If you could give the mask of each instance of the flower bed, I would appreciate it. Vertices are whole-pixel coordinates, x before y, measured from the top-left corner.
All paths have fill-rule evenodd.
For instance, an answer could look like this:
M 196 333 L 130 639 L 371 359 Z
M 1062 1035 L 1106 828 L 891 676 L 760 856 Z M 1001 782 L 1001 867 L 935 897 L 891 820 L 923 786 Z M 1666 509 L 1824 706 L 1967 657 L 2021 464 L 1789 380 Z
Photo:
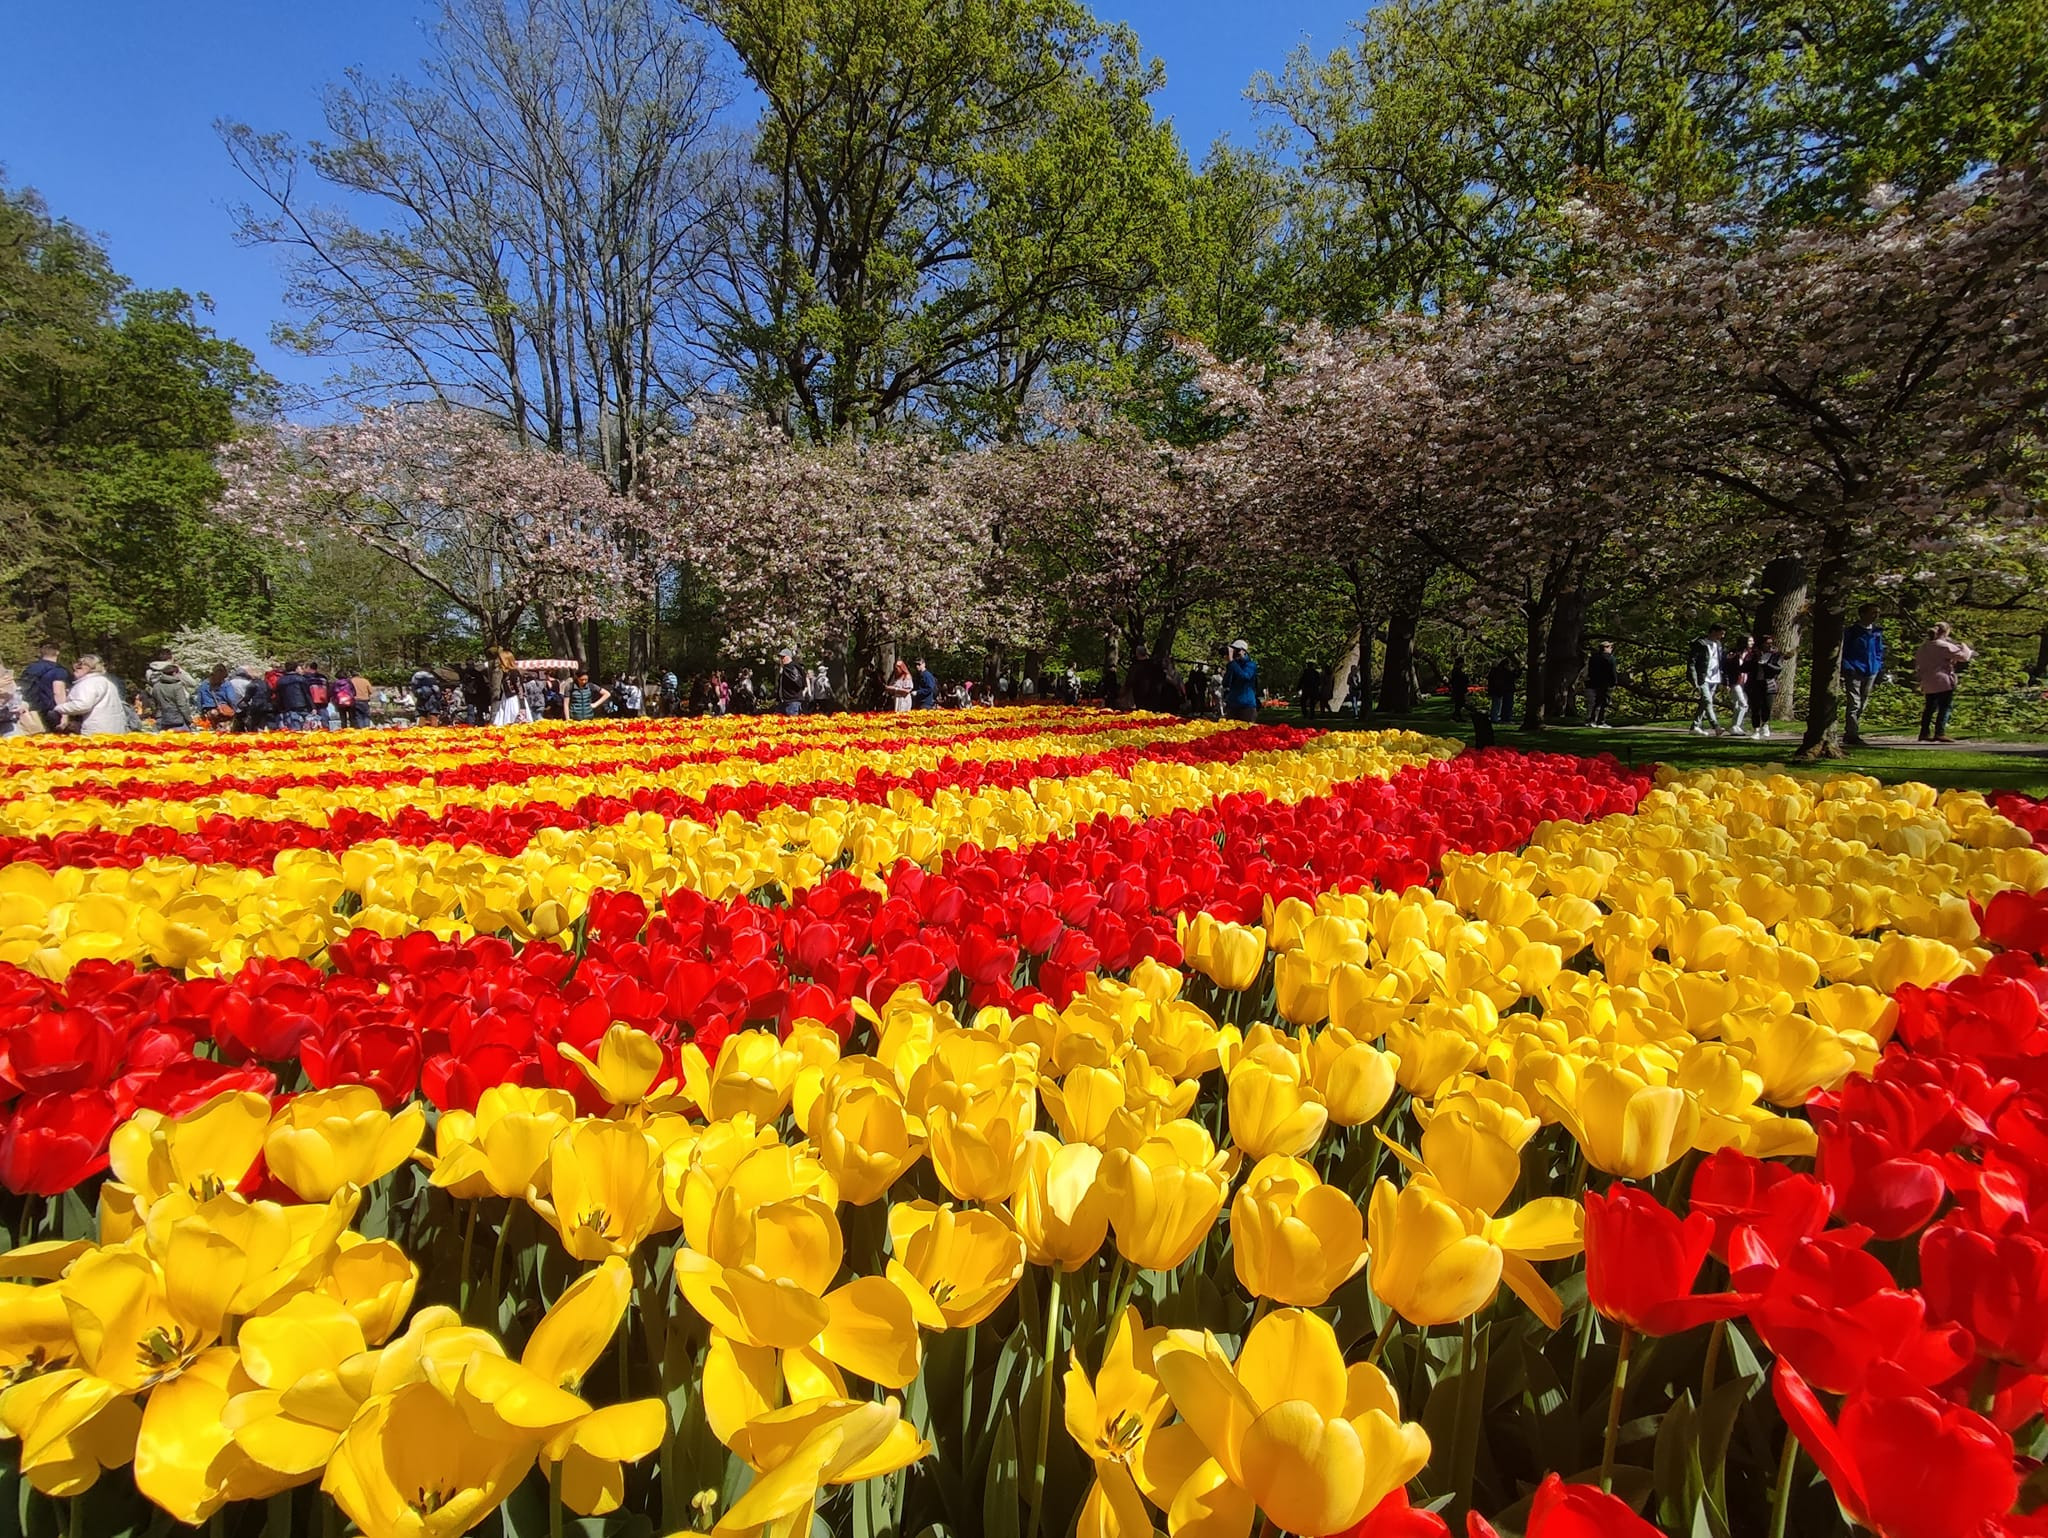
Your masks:
M 1853 1521 L 1890 1538 L 2036 1532 L 2048 1264 L 2032 1209 L 2048 1200 L 2048 865 L 2036 806 L 1862 780 L 1663 774 L 1423 740 L 1045 711 L 554 728 L 513 733 L 7 744 L 0 902 L 0 1177 L 12 1247 L 0 1278 L 0 1423 L 31 1531 L 143 1532 L 156 1514 L 233 1533 L 540 1531 L 994 1535 L 1442 1533 L 1826 1533 Z

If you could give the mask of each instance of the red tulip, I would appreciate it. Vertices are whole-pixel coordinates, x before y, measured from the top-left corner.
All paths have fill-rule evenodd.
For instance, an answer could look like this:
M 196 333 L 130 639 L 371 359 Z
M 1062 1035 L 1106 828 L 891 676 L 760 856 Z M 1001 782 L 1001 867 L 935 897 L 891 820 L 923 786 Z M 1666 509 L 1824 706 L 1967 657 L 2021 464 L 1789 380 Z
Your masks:
M 2016 889 L 2008 889 L 1995 894 L 1981 911 L 1979 922 L 1984 938 L 2000 947 L 2041 955 L 2048 954 L 2048 902 L 2042 894 L 2029 894 Z
M 1841 1126 L 1822 1132 L 1817 1163 L 1818 1174 L 1833 1192 L 1836 1215 L 1846 1222 L 1864 1225 L 1881 1239 L 1896 1239 L 1918 1231 L 1934 1218 L 1947 1192 L 1934 1154 L 1901 1152 L 1885 1138 L 1855 1126 Z
M 1887 1361 L 1918 1385 L 1928 1388 L 1946 1381 L 1973 1359 L 1972 1344 L 1967 1331 L 1927 1321 L 1927 1300 L 1917 1293 L 1900 1289 L 1880 1260 L 1856 1246 L 1858 1235 L 1840 1230 L 1802 1243 L 1787 1254 L 1751 1307 L 1750 1317 L 1771 1349 L 1813 1383 L 1831 1393 L 1850 1393 L 1862 1388 L 1874 1364 Z
M 1838 1502 L 1851 1519 L 1882 1538 L 1979 1538 L 1986 1525 L 2010 1510 L 2019 1488 L 2011 1438 L 1975 1412 L 1934 1397 L 1882 1362 L 1872 1368 L 1867 1386 L 1844 1401 L 1838 1424 L 1832 1423 L 1799 1372 L 1781 1360 L 1773 1368 L 1773 1393 L 1790 1431 L 1827 1477 Z
M 1731 1148 L 1723 1148 L 1702 1162 L 1693 1176 L 1689 1196 L 1689 1211 L 1709 1217 L 1715 1229 L 1710 1253 L 1727 1265 L 1731 1235 L 1738 1227 L 1748 1229 L 1765 1254 L 1781 1257 L 1800 1241 L 1822 1232 L 1830 1216 L 1831 1202 L 1827 1188 L 1810 1175 L 1795 1172 L 1783 1164 L 1760 1160 Z
M 125 1033 L 117 1032 L 96 1012 L 76 1008 L 45 1011 L 6 1032 L 2 1043 L 7 1077 L 27 1096 L 62 1093 L 105 1085 L 113 1075 L 123 1055 Z
M 1450 1538 L 1450 1528 L 1441 1515 L 1412 1507 L 1404 1487 L 1393 1490 L 1358 1523 L 1334 1538 Z
M 6 1118 L 5 1134 L 0 1134 L 0 1184 L 18 1194 L 56 1196 L 74 1188 L 107 1166 L 107 1142 L 117 1118 L 112 1096 L 105 1090 L 94 1089 L 62 1094 L 40 1095 L 22 1099 Z
M 1605 1193 L 1589 1193 L 1585 1201 L 1586 1284 L 1589 1301 L 1598 1312 L 1645 1334 L 1659 1336 L 1679 1333 L 1703 1323 L 1742 1314 L 1750 1299 L 1735 1292 L 1694 1296 L 1691 1290 L 1712 1242 L 1713 1220 L 1700 1212 L 1681 1219 L 1645 1191 L 1618 1184 Z
M 2029 1235 L 2016 1233 L 1993 1237 L 1945 1221 L 1923 1232 L 1919 1248 L 1923 1290 L 1936 1315 L 1966 1327 L 1975 1337 L 1978 1351 L 1987 1358 L 2035 1372 L 2048 1370 L 2048 1247 Z
M 1547 1475 L 1533 1496 L 1523 1538 L 1664 1538 L 1660 1531 L 1637 1515 L 1623 1500 L 1589 1485 L 1567 1483 L 1555 1472 Z M 1495 1528 L 1475 1512 L 1467 1515 L 1468 1538 L 1499 1538 Z

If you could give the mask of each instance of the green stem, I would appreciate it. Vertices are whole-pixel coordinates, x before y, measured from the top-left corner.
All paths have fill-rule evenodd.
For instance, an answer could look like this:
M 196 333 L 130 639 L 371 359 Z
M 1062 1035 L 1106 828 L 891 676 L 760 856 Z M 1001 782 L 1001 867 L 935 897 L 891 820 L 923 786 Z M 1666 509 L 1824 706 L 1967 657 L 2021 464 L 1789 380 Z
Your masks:
M 1398 1323 L 1399 1316 L 1390 1306 L 1385 1321 L 1380 1326 L 1366 1359 L 1367 1365 L 1376 1365 L 1380 1360 Z
M 1776 1481 L 1769 1538 L 1785 1538 L 1790 1499 L 1799 1455 L 1799 1444 L 1788 1426 Z
M 961 1424 L 963 1457 L 971 1457 L 973 1448 L 973 1416 L 975 1363 L 979 1326 L 968 1326 L 961 1383 Z
M 499 1228 L 492 1261 L 490 1293 L 490 1316 L 485 1323 L 494 1331 L 500 1327 L 499 1315 L 502 1296 L 502 1276 L 508 1238 L 520 1206 L 518 1199 L 508 1199 L 506 1215 Z
M 467 1322 L 471 1290 L 471 1265 L 480 1201 L 470 1200 L 465 1223 L 459 1275 L 459 1302 L 458 1311 Z
M 1060 1314 L 1061 1271 L 1056 1265 L 1051 1271 L 1041 1382 L 1041 1403 L 1024 1538 L 1035 1538 L 1040 1520 L 1053 1407 L 1053 1378 Z
M 316 1492 L 322 1514 L 322 1528 L 323 1538 L 341 1538 L 342 1525 L 340 1508 L 334 1500 Z
M 1714 1386 L 1719 1362 L 1728 1328 L 1728 1321 L 1724 1319 L 1715 1322 L 1709 1338 L 1702 1375 L 1701 1394 L 1702 1408 Z
M 1618 1440 L 1629 1361 L 1636 1333 L 1625 1325 L 1621 1333 L 1609 1408 L 1601 1468 L 1600 1487 L 1603 1492 L 1611 1492 L 1613 1470 Z
M 563 1508 L 560 1485 L 561 1477 L 561 1464 L 556 1464 L 548 1470 L 549 1506 L 549 1538 L 562 1538 L 564 1525 Z
M 68 1538 L 83 1538 L 84 1528 L 84 1498 L 82 1494 L 73 1497 L 69 1500 L 67 1526 Z
M 1247 1329 L 1255 1328 L 1265 1318 L 1272 1308 L 1272 1299 L 1261 1295 L 1257 1300 L 1252 1318 Z

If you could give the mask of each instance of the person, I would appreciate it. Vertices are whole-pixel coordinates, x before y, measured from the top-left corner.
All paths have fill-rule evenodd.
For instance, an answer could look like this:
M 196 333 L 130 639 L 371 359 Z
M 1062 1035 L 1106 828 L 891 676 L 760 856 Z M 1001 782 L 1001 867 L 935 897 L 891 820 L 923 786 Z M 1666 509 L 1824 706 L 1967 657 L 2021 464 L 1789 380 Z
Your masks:
M 1101 689 L 1102 707 L 1115 711 L 1121 708 L 1120 702 L 1122 687 L 1122 680 L 1115 666 L 1106 662 L 1101 677 Z
M 1256 722 L 1258 713 L 1258 672 L 1256 664 L 1249 656 L 1248 644 L 1243 638 L 1231 642 L 1223 679 L 1223 701 L 1226 715 L 1232 720 Z
M 424 726 L 439 726 L 446 718 L 446 706 L 442 683 L 433 669 L 423 665 L 411 675 L 409 686 L 415 702 L 417 723 Z
M 1618 668 L 1611 639 L 1600 642 L 1588 659 L 1586 672 L 1588 705 L 1587 725 L 1606 726 L 1612 693 L 1618 681 Z
M 1038 697 L 1039 691 L 1036 678 L 1027 672 L 1022 675 L 1019 687 L 1019 699 L 1034 699 Z
M 808 697 L 824 711 L 830 713 L 836 706 L 827 665 L 821 661 L 812 671 L 808 686 Z
M 23 669 L 19 685 L 26 707 L 40 717 L 44 729 L 54 732 L 60 730 L 65 719 L 58 710 L 74 680 L 72 671 L 59 662 L 60 649 L 55 642 L 45 641 L 39 646 L 38 656 Z
M 645 701 L 645 691 L 639 682 L 631 678 L 625 678 L 622 683 L 619 692 L 624 712 L 627 716 L 638 717 L 642 715 Z M 714 674 L 714 681 L 722 683 L 722 675 Z M 724 714 L 721 708 L 718 713 Z
M 1714 624 L 1692 642 L 1688 653 L 1687 674 L 1689 682 L 1700 698 L 1701 707 L 1692 724 L 1692 731 L 1697 735 L 1718 734 L 1722 731 L 1717 711 L 1715 693 L 1723 682 L 1725 626 Z
M 1062 675 L 1059 694 L 1062 702 L 1069 706 L 1076 706 L 1080 703 L 1081 685 L 1078 673 L 1074 666 L 1069 664 Z
M 29 709 L 11 670 L 0 665 L 0 737 L 23 734 L 23 723 Z
M 578 670 L 571 686 L 564 694 L 565 718 L 574 721 L 587 721 L 598 715 L 610 701 L 612 697 L 609 690 L 593 685 L 587 670 Z
M 548 712 L 547 687 L 545 677 L 539 673 L 522 672 L 520 679 L 520 690 L 527 720 L 533 722 L 546 720 Z
M 329 724 L 327 713 L 331 691 L 328 677 L 317 662 L 307 662 L 302 674 L 309 703 L 305 716 L 306 730 L 326 730 Z
M 750 667 L 742 667 L 732 687 L 731 708 L 735 714 L 750 715 L 755 713 L 758 704 L 755 684 Z
M 1303 721 L 1312 721 L 1316 715 L 1316 696 L 1319 683 L 1319 671 L 1313 661 L 1304 662 L 1297 684 L 1300 714 Z
M 1760 635 L 1745 656 L 1742 679 L 1755 736 L 1759 740 L 1771 737 L 1770 723 L 1777 681 L 1782 671 L 1782 658 L 1772 634 Z
M 939 682 L 923 658 L 918 658 L 914 665 L 913 681 L 915 686 L 912 698 L 913 708 L 920 710 L 934 709 L 938 704 Z
M 660 710 L 663 715 L 673 717 L 680 713 L 681 705 L 680 681 L 677 675 L 672 669 L 664 670 L 660 684 Z
M 1863 746 L 1860 724 L 1874 686 L 1883 674 L 1886 662 L 1886 642 L 1880 623 L 1881 611 L 1878 605 L 1869 602 L 1860 608 L 1857 623 L 1847 627 L 1844 635 L 1841 668 L 1846 720 L 1844 741 L 1847 746 Z
M 230 682 L 231 699 L 234 706 L 234 730 L 238 733 L 250 733 L 269 729 L 273 723 L 273 697 L 265 670 L 252 665 L 244 665 Z
M 194 700 L 189 679 L 176 662 L 169 648 L 157 650 L 145 669 L 144 691 L 160 731 L 190 731 L 194 729 Z
M 1918 740 L 1922 742 L 1949 743 L 1947 728 L 1960 673 L 1974 657 L 1973 649 L 1951 637 L 1949 624 L 1942 622 L 1934 626 L 1927 641 L 1917 649 L 1914 659 L 1916 680 L 1924 699 Z
M 115 734 L 128 730 L 129 710 L 124 701 L 119 683 L 103 671 L 98 656 L 89 653 L 79 656 L 74 665 L 72 683 L 56 708 L 59 715 L 76 725 L 76 729 L 83 735 Z
M 1454 718 L 1461 718 L 1465 713 L 1470 687 L 1470 681 L 1463 653 L 1458 651 L 1454 656 L 1447 682 L 1447 690 L 1450 712 Z M 1354 685 L 1354 694 L 1362 694 L 1362 674 L 1355 666 L 1353 671 L 1357 681 Z
M 898 658 L 891 675 L 884 684 L 884 692 L 888 699 L 891 710 L 900 713 L 907 713 L 912 709 L 917 686 L 907 662 Z
M 508 646 L 494 646 L 488 653 L 489 702 L 491 725 L 505 727 L 522 722 L 525 718 L 525 707 L 516 657 Z
M 336 729 L 353 728 L 357 696 L 352 675 L 338 671 L 331 680 L 329 704 L 330 720 Z
M 1489 672 L 1487 680 L 1490 720 L 1495 723 L 1506 724 L 1512 720 L 1514 691 L 1520 675 L 1519 664 L 1511 657 L 1503 656 Z
M 778 653 L 779 669 L 776 684 L 776 700 L 780 712 L 787 716 L 801 715 L 809 681 L 807 673 L 790 649 L 784 648 Z
M 357 729 L 368 729 L 372 723 L 372 702 L 375 690 L 367 676 L 359 672 L 349 676 L 348 680 L 353 699 L 349 724 Z
M 275 705 L 285 730 L 306 731 L 314 708 L 310 693 L 310 681 L 302 661 L 292 660 L 287 662 L 277 678 L 274 689 Z
M 1746 688 L 1749 662 L 1756 645 L 1756 636 L 1746 634 L 1739 644 L 1725 652 L 1722 661 L 1722 681 L 1730 689 L 1734 712 L 1730 730 L 1733 735 L 1743 735 L 1750 710 L 1750 696 Z
M 223 662 L 214 666 L 198 687 L 195 703 L 199 723 L 209 730 L 224 731 L 231 729 L 236 713 L 235 706 L 229 690 L 229 670 Z
M 1364 708 L 1364 679 L 1362 669 L 1358 663 L 1352 663 L 1347 671 L 1346 692 L 1342 707 L 1355 720 L 1361 718 Z M 1462 681 L 1462 660 L 1458 665 L 1459 671 L 1452 675 Z
M 566 675 L 549 674 L 544 681 L 543 719 L 566 719 L 564 691 L 569 681 Z

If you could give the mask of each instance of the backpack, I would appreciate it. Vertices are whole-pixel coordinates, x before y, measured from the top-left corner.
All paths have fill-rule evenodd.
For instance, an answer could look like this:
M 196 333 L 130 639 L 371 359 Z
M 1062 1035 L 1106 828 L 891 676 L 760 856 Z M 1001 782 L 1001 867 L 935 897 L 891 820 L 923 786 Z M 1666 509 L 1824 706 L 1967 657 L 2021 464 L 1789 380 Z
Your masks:
M 246 686 L 237 704 L 238 713 L 253 717 L 267 714 L 271 708 L 271 692 L 264 678 L 254 677 L 245 680 Z
M 356 701 L 352 682 L 346 677 L 335 679 L 332 692 L 333 703 L 342 708 L 351 708 Z
M 329 686 L 324 682 L 313 682 L 308 684 L 308 694 L 311 705 L 317 709 L 323 708 L 329 703 Z

